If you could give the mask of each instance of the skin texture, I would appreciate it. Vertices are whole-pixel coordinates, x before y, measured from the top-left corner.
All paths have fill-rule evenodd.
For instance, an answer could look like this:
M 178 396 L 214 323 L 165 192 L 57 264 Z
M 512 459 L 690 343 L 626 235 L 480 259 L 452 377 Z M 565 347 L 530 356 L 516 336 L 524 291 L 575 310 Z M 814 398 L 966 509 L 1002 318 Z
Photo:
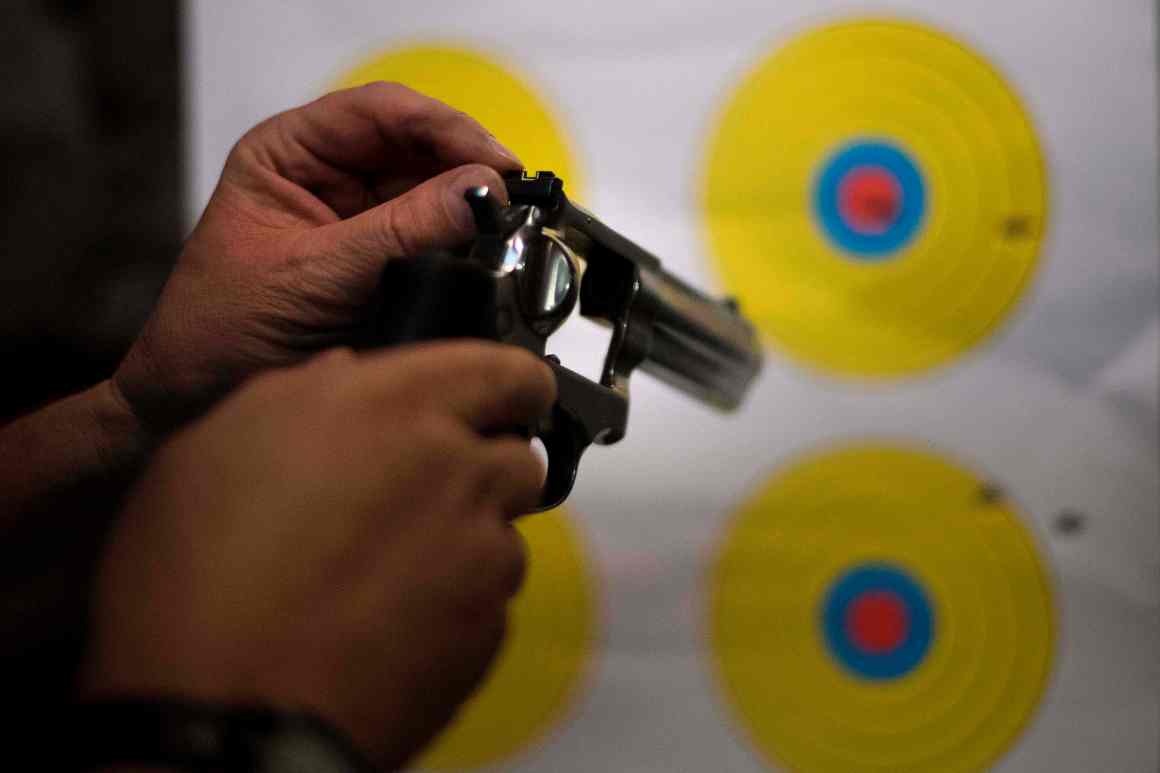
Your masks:
M 171 694 L 234 702 L 256 702 L 315 711 L 341 728 L 382 768 L 401 765 L 441 728 L 486 672 L 504 636 L 507 602 L 520 585 L 524 570 L 524 545 L 509 521 L 536 503 L 544 470 L 525 439 L 493 435 L 497 428 L 528 423 L 549 409 L 556 387 L 550 370 L 527 351 L 473 341 L 424 345 L 358 357 L 340 349 L 299 367 L 258 377 L 162 448 L 130 499 L 100 570 L 92 649 L 82 682 L 86 695 Z
M 363 370 L 349 354 L 315 364 L 313 356 L 353 341 L 386 260 L 462 245 L 476 233 L 462 192 L 482 184 L 506 201 L 501 175 L 522 164 L 472 118 L 398 84 L 379 83 L 332 94 L 274 117 L 250 130 L 231 151 L 217 189 L 179 258 L 152 315 L 111 379 L 0 428 L 0 523 L 8 570 L 1 594 L 6 610 L 3 663 L 18 670 L 48 642 L 83 638 L 86 598 L 109 527 L 117 528 L 102 569 L 102 594 L 90 621 L 97 635 L 85 684 L 89 691 L 162 689 L 312 707 L 339 723 L 388 766 L 398 762 L 447 717 L 484 667 L 502 634 L 498 587 L 515 587 L 512 538 L 504 522 L 530 474 L 523 441 L 481 441 L 477 431 L 488 423 L 427 402 L 474 381 L 458 349 L 441 353 L 463 368 L 400 387 L 385 374 L 432 358 L 392 353 Z M 112 517 L 156 451 L 157 459 L 121 518 Z M 207 421 L 197 421 L 241 386 L 238 396 Z M 505 384 L 506 371 L 487 370 L 490 380 Z M 500 399 L 494 411 L 523 410 Z M 486 349 L 503 363 L 509 355 Z
M 111 381 L 145 425 L 162 430 L 194 416 L 253 372 L 301 361 L 313 353 L 347 341 L 360 322 L 387 259 L 461 245 L 476 233 L 463 193 L 472 186 L 485 185 L 506 202 L 506 192 L 499 172 L 520 169 L 520 163 L 472 118 L 398 84 L 377 83 L 328 95 L 302 108 L 275 116 L 247 133 L 231 152 L 213 197 L 188 242 L 150 320 Z
M 488 185 L 500 200 L 507 199 L 500 172 L 518 170 L 521 163 L 472 118 L 399 84 L 377 83 L 334 93 L 266 120 L 246 134 L 230 153 L 216 191 L 185 246 L 147 324 L 110 380 L 0 428 L 0 529 L 72 528 L 64 514 L 106 518 L 153 448 L 172 431 L 197 416 L 251 375 L 300 362 L 327 348 L 351 342 L 386 260 L 464 244 L 476 231 L 462 192 L 476 185 Z

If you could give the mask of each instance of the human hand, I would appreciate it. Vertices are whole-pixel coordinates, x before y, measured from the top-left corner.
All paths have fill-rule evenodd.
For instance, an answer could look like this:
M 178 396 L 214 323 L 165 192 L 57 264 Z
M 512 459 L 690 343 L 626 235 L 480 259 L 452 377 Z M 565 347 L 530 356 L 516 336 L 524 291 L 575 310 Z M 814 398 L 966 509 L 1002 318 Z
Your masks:
M 258 376 L 162 447 L 126 505 L 102 564 L 94 607 L 92 644 L 81 686 L 86 697 L 169 694 L 195 699 L 312 710 L 346 731 L 365 752 L 385 768 L 400 765 L 442 727 L 484 674 L 504 635 L 506 604 L 521 582 L 524 564 L 522 539 L 508 521 L 537 503 L 544 470 L 525 439 L 493 436 L 499 429 L 528 424 L 548 410 L 556 394 L 549 368 L 524 350 L 479 341 L 419 345 L 359 357 L 340 349 L 299 366 Z
M 231 152 L 214 195 L 183 250 L 153 314 L 112 380 L 146 427 L 157 434 L 195 416 L 251 374 L 269 368 L 296 363 L 323 349 L 349 343 L 376 287 L 386 260 L 464 244 L 475 234 L 475 225 L 462 193 L 473 186 L 487 185 L 501 201 L 507 199 L 500 172 L 520 169 L 520 162 L 469 116 L 398 84 L 379 83 L 330 94 L 308 105 L 270 118 L 246 134 Z

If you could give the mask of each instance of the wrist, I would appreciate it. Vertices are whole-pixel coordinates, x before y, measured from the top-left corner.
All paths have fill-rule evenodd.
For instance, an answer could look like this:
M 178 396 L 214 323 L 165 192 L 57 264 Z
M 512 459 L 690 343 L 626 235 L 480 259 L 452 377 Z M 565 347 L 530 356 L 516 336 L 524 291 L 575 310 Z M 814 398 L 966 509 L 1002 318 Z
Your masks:
M 25 521 L 31 516 L 90 508 L 94 505 L 112 502 L 136 474 L 152 445 L 152 440 L 127 404 L 120 398 L 111 382 L 105 381 L 84 391 L 48 405 L 5 426 L 0 432 L 0 521 L 9 528 Z
M 89 417 L 89 443 L 95 462 L 106 478 L 116 479 L 135 472 L 155 442 L 153 435 L 146 427 L 121 390 L 114 379 L 106 379 L 81 395 L 88 399 Z

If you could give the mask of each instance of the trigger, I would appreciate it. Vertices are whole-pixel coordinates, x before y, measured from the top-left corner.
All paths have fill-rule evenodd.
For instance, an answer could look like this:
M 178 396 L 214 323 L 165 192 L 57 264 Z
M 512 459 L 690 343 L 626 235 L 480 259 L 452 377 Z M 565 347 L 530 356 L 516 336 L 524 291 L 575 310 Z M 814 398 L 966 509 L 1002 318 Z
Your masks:
M 547 459 L 547 470 L 539 505 L 531 512 L 541 512 L 559 506 L 569 495 L 574 485 L 581 456 L 588 444 L 584 435 L 583 427 L 560 409 L 558 405 L 553 408 L 551 417 L 542 423 L 535 435 L 543 444 Z
M 549 354 L 545 359 L 556 375 L 557 385 L 557 400 L 548 416 L 537 425 L 534 435 L 542 441 L 548 460 L 548 468 L 540 504 L 534 512 L 539 512 L 557 506 L 567 498 L 573 488 L 581 456 L 592 442 L 604 444 L 615 442 L 623 436 L 627 421 L 628 401 L 622 394 L 587 379 L 561 365 L 558 358 Z

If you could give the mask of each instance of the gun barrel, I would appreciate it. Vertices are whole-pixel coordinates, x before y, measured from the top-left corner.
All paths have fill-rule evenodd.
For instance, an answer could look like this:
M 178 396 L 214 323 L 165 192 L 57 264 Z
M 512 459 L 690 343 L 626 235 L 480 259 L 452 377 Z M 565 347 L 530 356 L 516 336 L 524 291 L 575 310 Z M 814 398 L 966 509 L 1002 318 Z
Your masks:
M 713 300 L 657 266 L 650 267 L 640 266 L 640 287 L 633 305 L 653 320 L 651 345 L 647 356 L 638 367 L 656 378 L 722 410 L 731 411 L 738 407 L 761 368 L 762 352 L 754 328 L 739 314 L 734 302 Z
M 734 302 L 713 300 L 663 269 L 660 259 L 614 230 L 564 196 L 561 182 L 549 173 L 538 173 L 535 178 L 509 181 L 509 194 L 552 212 L 552 227 L 564 230 L 567 242 L 586 259 L 590 275 L 581 286 L 581 313 L 596 319 L 617 320 L 625 310 L 619 304 L 629 302 L 649 329 L 640 339 L 625 344 L 634 356 L 625 373 L 634 366 L 700 400 L 727 412 L 738 408 L 762 366 L 762 350 L 754 329 L 740 314 Z M 637 277 L 635 294 L 627 288 L 629 276 Z M 608 362 L 618 365 L 614 352 Z

